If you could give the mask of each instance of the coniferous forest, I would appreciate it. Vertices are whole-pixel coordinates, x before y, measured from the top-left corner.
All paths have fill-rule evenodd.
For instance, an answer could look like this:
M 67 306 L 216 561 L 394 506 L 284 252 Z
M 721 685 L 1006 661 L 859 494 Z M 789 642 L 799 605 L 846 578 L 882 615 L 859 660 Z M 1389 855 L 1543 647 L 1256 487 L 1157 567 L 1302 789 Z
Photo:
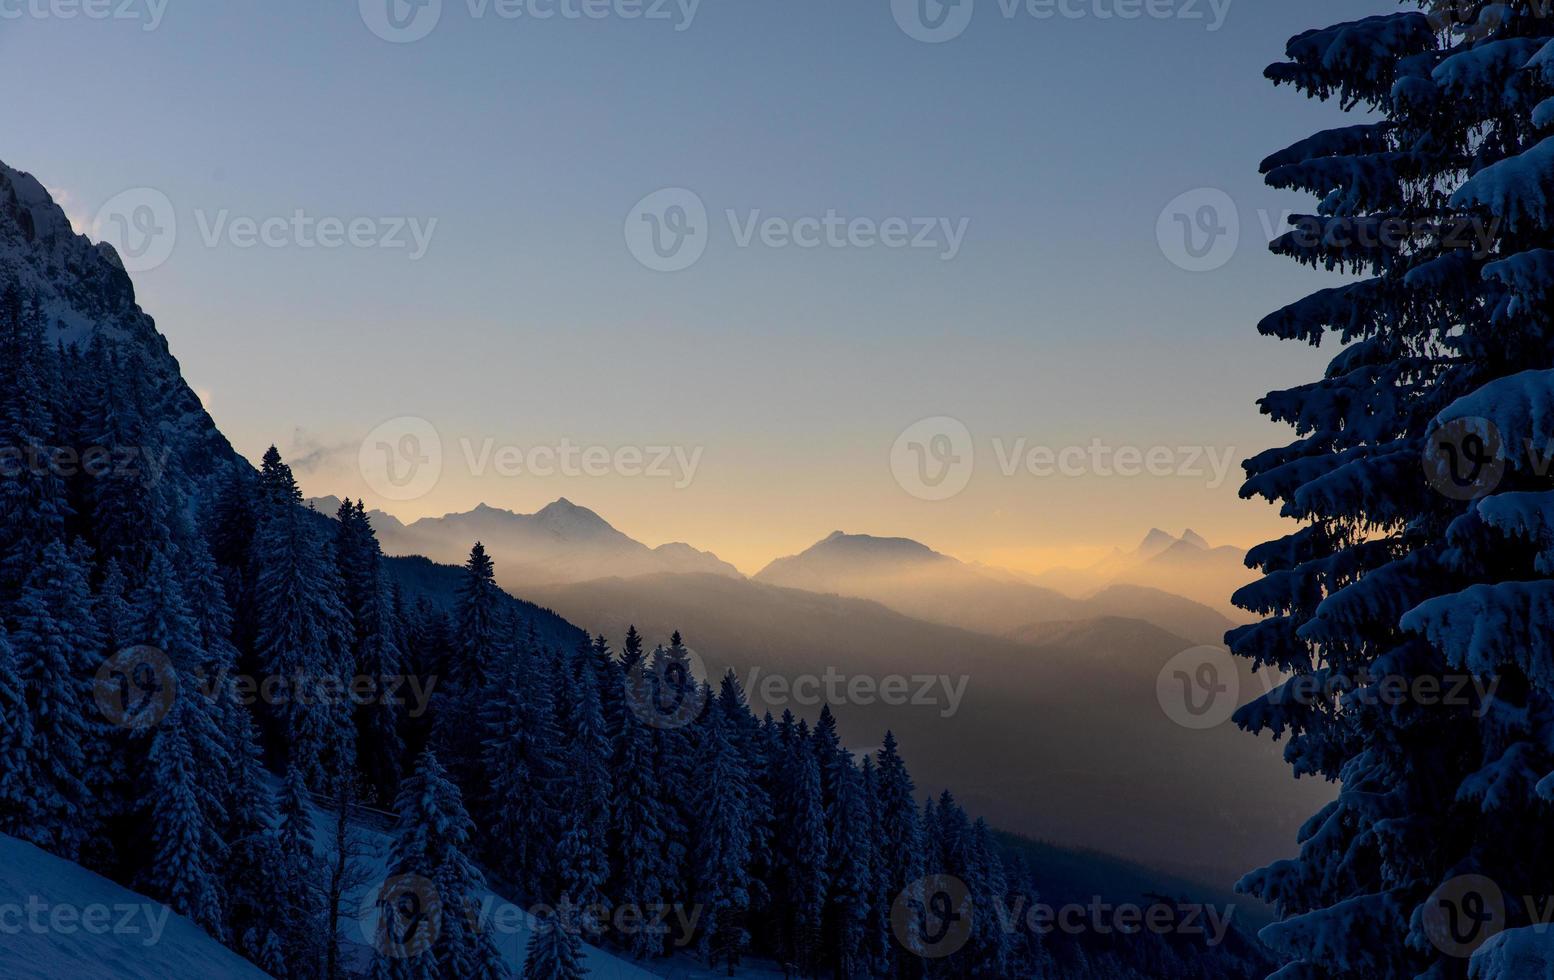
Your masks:
M 1296 126 L 1313 111 L 1338 122 L 1262 160 L 1265 189 L 1304 200 L 1269 236 L 1269 251 L 1323 285 L 1256 324 L 1287 378 L 1317 349 L 1321 376 L 1265 394 L 1255 407 L 1294 440 L 1246 458 L 1240 497 L 1272 513 L 1285 532 L 1241 554 L 1248 574 L 1213 607 L 1102 570 L 1156 561 L 1156 586 L 1214 557 L 1196 531 L 1080 570 L 1008 571 L 953 560 L 911 540 L 836 534 L 754 576 L 682 543 L 646 548 L 563 499 L 535 539 L 579 550 L 577 579 L 515 587 L 542 562 L 491 538 L 458 540 L 463 566 L 404 549 L 412 529 L 365 497 L 309 498 L 322 449 L 279 437 L 254 465 L 227 440 L 137 297 L 136 254 L 82 234 L 64 194 L 0 163 L 0 976 L 534 979 L 661 977 L 1396 980 L 1533 980 L 1554 977 L 1554 455 L 1554 11 L 1545 0 L 1391 0 L 1332 26 L 1300 31 L 1265 74 Z M 1236 691 L 1231 735 L 1276 746 L 1265 763 L 1328 792 L 1312 813 L 1276 813 L 1291 828 L 1284 856 L 1241 876 L 1228 903 L 1200 884 L 1207 866 L 1187 844 L 1146 864 L 986 817 L 1001 784 L 1078 824 L 1068 792 L 1137 808 L 1136 784 L 1197 767 L 1228 791 L 1207 804 L 1249 851 L 1268 827 L 1241 827 L 1291 803 L 1260 800 L 1244 757 L 1114 724 L 1127 767 L 1087 771 L 1088 744 L 1054 765 L 1021 714 L 1066 726 L 1131 710 L 1139 676 L 1173 725 L 1193 731 L 1221 692 Z M 625 607 L 641 584 L 699 591 L 674 611 L 712 625 L 731 594 L 771 601 L 738 622 L 754 649 L 823 644 L 818 624 L 856 620 L 904 645 L 917 632 L 979 686 L 964 710 L 1012 721 L 991 749 L 952 723 L 964 685 L 933 726 L 880 727 L 859 745 L 853 693 L 770 711 L 738 671 L 708 672 L 687 635 L 609 608 L 617 633 L 537 602 L 544 594 Z M 991 26 L 999 11 L 949 3 L 891 5 L 917 55 Z M 951 498 L 928 473 L 981 451 L 938 432 L 893 477 L 924 508 Z M 698 335 L 681 377 L 641 385 L 652 410 L 715 384 Z M 147 916 L 144 944 L 75 945 L 103 907 Z M 679 204 L 654 217 L 650 271 L 678 275 L 665 235 L 713 235 Z M 1205 272 L 1193 233 L 1223 237 L 1226 214 L 1207 204 L 1175 216 L 1189 241 L 1179 269 Z M 893 273 L 888 287 L 927 307 L 955 290 Z M 407 22 L 373 17 L 361 17 L 378 39 L 408 45 Z M 974 490 L 976 522 L 1009 517 L 983 483 Z M 727 368 L 743 390 L 762 391 L 757 356 Z M 1258 297 L 1277 295 L 1261 267 L 1231 265 Z M 769 425 L 833 411 L 783 399 Z M 507 529 L 542 517 L 484 508 L 472 514 Z M 1201 644 L 1205 622 L 1224 638 L 1226 674 Z M 967 342 L 959 355 L 990 371 L 998 348 Z M 892 665 L 871 646 L 854 667 L 880 675 Z M 576 372 L 589 397 L 622 380 Z M 777 246 L 768 225 L 737 248 Z M 1160 799 L 1163 839 L 1181 811 Z M 1229 32 L 1240 12 L 1211 4 Z

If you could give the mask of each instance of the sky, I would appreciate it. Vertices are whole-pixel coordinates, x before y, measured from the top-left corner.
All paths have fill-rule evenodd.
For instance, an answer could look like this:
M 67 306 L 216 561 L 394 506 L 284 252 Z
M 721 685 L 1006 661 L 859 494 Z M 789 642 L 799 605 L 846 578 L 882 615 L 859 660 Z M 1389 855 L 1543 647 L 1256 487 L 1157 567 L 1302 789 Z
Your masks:
M 48 185 L 82 230 L 122 248 L 145 306 L 219 426 L 251 460 L 276 443 L 309 493 L 359 497 L 406 520 L 489 505 L 528 513 L 563 495 L 649 544 L 687 540 L 751 572 L 836 530 L 912 537 L 960 558 L 1035 570 L 1132 547 L 1152 525 L 1245 546 L 1289 530 L 1266 504 L 1239 500 L 1240 459 L 1292 437 L 1257 414 L 1262 393 L 1314 380 L 1335 352 L 1280 344 L 1255 332 L 1262 315 L 1337 280 L 1266 253 L 1279 216 L 1308 202 L 1261 186 L 1259 160 L 1343 116 L 1260 77 L 1293 33 L 1394 8 L 1387 0 L 966 0 L 947 8 L 932 0 L 414 0 L 0 0 L 0 158 Z

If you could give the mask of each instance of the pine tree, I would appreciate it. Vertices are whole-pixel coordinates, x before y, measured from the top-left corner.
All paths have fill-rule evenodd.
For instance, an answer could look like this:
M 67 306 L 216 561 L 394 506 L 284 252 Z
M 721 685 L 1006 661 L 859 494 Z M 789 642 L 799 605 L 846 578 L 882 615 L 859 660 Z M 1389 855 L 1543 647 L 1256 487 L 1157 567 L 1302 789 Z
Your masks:
M 879 835 L 877 848 L 883 859 L 882 896 L 888 928 L 888 911 L 895 901 L 924 875 L 924 854 L 927 847 L 913 781 L 901 756 L 893 732 L 887 732 L 879 756 L 877 783 L 879 814 Z M 887 955 L 896 965 L 896 974 L 907 975 L 917 966 L 910 954 L 887 942 Z
M 354 759 L 354 731 L 347 698 L 310 696 L 317 685 L 328 684 L 337 692 L 345 690 L 349 672 L 349 620 L 341 602 L 339 576 L 306 512 L 296 502 L 300 492 L 272 446 L 261 479 L 265 504 L 250 556 L 254 571 L 255 659 L 261 678 L 278 680 L 289 694 L 267 709 L 269 745 L 274 756 L 298 764 L 312 789 L 327 790 L 348 774 Z M 310 695 L 297 697 L 299 686 Z
M 1443 883 L 1471 873 L 1493 879 L 1508 895 L 1542 894 L 1554 870 L 1554 852 L 1542 831 L 1554 788 L 1543 730 L 1552 707 L 1547 632 L 1554 596 L 1546 554 L 1553 511 L 1542 455 L 1554 426 L 1547 408 L 1554 388 L 1554 346 L 1550 345 L 1551 144 L 1545 133 L 1554 81 L 1546 48 L 1554 23 L 1542 4 L 1409 2 L 1411 9 L 1304 33 L 1289 42 L 1286 61 L 1267 69 L 1272 82 L 1370 114 L 1364 122 L 1302 139 L 1262 164 L 1270 186 L 1313 193 L 1320 203 L 1272 248 L 1300 262 L 1358 278 L 1287 306 L 1261 321 L 1261 333 L 1314 346 L 1329 338 L 1342 346 L 1321 380 L 1264 397 L 1263 414 L 1295 427 L 1297 441 L 1248 460 L 1244 496 L 1263 496 L 1304 527 L 1249 554 L 1266 577 L 1236 594 L 1237 605 L 1266 618 L 1227 637 L 1233 653 L 1292 677 L 1236 715 L 1242 728 L 1289 737 L 1285 755 L 1295 772 L 1339 782 L 1339 797 L 1302 828 L 1300 855 L 1246 876 L 1240 887 L 1276 906 L 1282 921 L 1261 934 L 1289 964 L 1281 975 L 1312 977 L 1461 976 L 1461 948 L 1437 934 Z M 1398 707 L 1382 687 L 1450 686 L 1466 674 L 1500 692 L 1480 704 L 1451 699 Z
M 783 798 L 780 809 L 783 819 L 781 836 L 784 846 L 783 862 L 786 872 L 788 890 L 783 903 L 789 917 L 787 941 L 789 959 L 807 973 L 814 972 L 819 952 L 823 916 L 830 884 L 827 862 L 828 850 L 828 830 L 821 784 L 820 766 L 812 741 L 798 741 L 788 750 L 783 781 Z
M 257 734 L 245 711 L 236 720 L 243 728 L 234 741 L 236 749 L 227 806 L 228 820 L 225 837 L 229 845 L 229 858 L 221 880 L 227 903 L 227 927 L 234 949 L 271 975 L 282 975 L 287 965 L 287 937 L 300 911 L 285 907 L 282 901 L 287 889 L 303 872 L 279 847 L 277 804 L 258 755 Z
M 420 971 L 436 971 L 430 975 L 484 979 L 506 976 L 491 936 L 468 925 L 478 910 L 485 880 L 470 858 L 474 827 L 465 810 L 459 791 L 432 752 L 422 754 L 413 775 L 404 781 L 396 804 L 399 820 L 390 863 L 390 876 L 416 876 L 432 884 L 441 906 L 441 927 L 429 954 L 412 958 Z M 402 959 L 395 969 L 408 967 Z M 380 951 L 379 960 L 389 958 Z
M 575 660 L 572 682 L 574 701 L 564 757 L 566 777 L 560 793 L 562 834 L 555 846 L 561 894 L 582 909 L 584 928 L 595 925 L 587 918 L 606 901 L 603 890 L 609 875 L 608 832 L 612 802 L 610 792 L 610 747 L 589 649 Z
M 0 834 L 19 837 L 32 812 L 31 789 L 27 782 L 31 763 L 32 717 L 22 679 L 18 672 L 18 658 L 4 630 L 0 626 Z
M 187 722 L 190 699 L 178 700 L 155 730 L 148 757 L 148 777 L 144 802 L 149 811 L 150 859 L 140 875 L 141 889 L 197 923 L 217 938 L 226 939 L 222 912 L 226 903 L 220 887 L 220 869 L 227 855 L 210 815 L 220 812 L 220 803 L 201 783 L 195 748 Z
M 47 546 L 22 591 L 11 641 L 31 720 L 31 738 L 24 747 L 19 772 L 27 791 L 27 813 L 19 828 L 19 837 L 68 859 L 77 859 L 87 841 L 96 835 L 97 816 L 93 789 L 97 781 L 88 751 L 107 730 L 94 705 L 94 676 L 102 658 L 102 641 L 84 569 L 59 541 Z
M 311 800 L 302 767 L 291 765 L 285 771 L 278 804 L 279 822 L 276 828 L 276 854 L 285 873 L 281 889 L 274 894 L 269 907 L 288 963 L 301 964 L 304 970 L 314 970 L 322 962 L 324 943 L 330 940 L 320 930 L 323 919 L 322 869 L 316 846 Z
M 0 482 L 0 614 L 8 612 L 41 553 L 53 543 L 63 540 L 69 508 L 66 486 L 51 461 L 57 426 L 44 390 L 51 353 L 46 345 L 44 319 L 33 298 L 23 296 L 13 284 L 0 293 L 0 445 L 7 453 Z
M 357 756 L 367 783 L 375 789 L 377 799 L 392 799 L 400 778 L 404 746 L 400 728 L 400 709 L 383 696 L 387 679 L 402 674 L 402 658 L 391 592 L 384 572 L 381 548 L 361 502 L 343 501 L 336 519 L 335 555 L 345 606 L 352 618 L 351 660 L 355 677 L 372 680 L 374 695 L 355 706 Z
M 612 891 L 620 904 L 649 914 L 665 905 L 673 871 L 669 864 L 666 826 L 673 817 L 662 797 L 653 752 L 653 732 L 630 712 L 626 713 L 613 767 L 612 850 L 617 857 Z M 629 952 L 638 959 L 658 956 L 664 951 L 665 936 L 644 927 L 625 937 Z
M 536 924 L 528 942 L 523 973 L 524 980 L 579 980 L 589 972 L 583 964 L 580 938 L 575 925 L 559 912 Z
M 732 977 L 751 940 L 746 917 L 750 906 L 750 775 L 723 712 L 709 711 L 698 728 L 697 772 L 702 784 L 696 799 L 696 846 L 692 855 L 696 899 L 703 909 L 702 932 L 698 947 L 710 966 L 724 966 Z
M 501 593 L 494 580 L 494 564 L 480 542 L 475 543 L 467 560 L 453 615 L 451 653 L 437 699 L 434 735 L 438 749 L 462 785 L 473 787 L 481 777 L 479 771 L 482 737 L 479 726 L 471 723 L 479 714 L 479 698 L 494 676 L 503 674 L 502 664 L 511 657 L 505 642 L 513 627 L 501 607 Z
M 482 759 L 489 783 L 484 806 L 492 862 L 504 876 L 514 881 L 524 899 L 538 900 L 549 893 L 554 863 L 553 845 L 560 833 L 559 783 L 562 778 L 560 736 L 556 726 L 553 682 L 547 659 L 541 651 L 530 649 L 498 671 L 485 695 L 485 739 Z
M 844 978 L 869 976 L 871 967 L 868 955 L 870 903 L 873 899 L 873 864 L 875 858 L 871 816 L 863 777 L 850 762 L 833 776 L 836 798 L 826 825 L 830 829 L 828 898 L 826 925 L 827 955 L 835 965 L 837 975 Z

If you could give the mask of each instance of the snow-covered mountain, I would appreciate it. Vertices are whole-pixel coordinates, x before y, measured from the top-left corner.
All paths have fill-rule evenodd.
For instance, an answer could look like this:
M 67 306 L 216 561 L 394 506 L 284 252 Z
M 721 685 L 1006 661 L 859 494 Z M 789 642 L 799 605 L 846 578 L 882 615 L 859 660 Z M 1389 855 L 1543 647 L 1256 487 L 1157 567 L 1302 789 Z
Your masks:
M 183 473 L 202 485 L 240 459 L 183 378 L 179 365 L 152 319 L 137 305 L 134 287 L 111 245 L 94 243 L 74 231 L 66 215 L 36 178 L 0 162 L 0 293 L 13 286 L 38 298 L 48 321 L 48 341 L 88 346 L 97 338 L 117 345 L 125 355 L 138 358 L 126 368 L 142 372 L 158 403 L 146 407 L 159 421 L 159 439 L 175 453 Z
M 1166 591 L 1136 586 L 1114 586 L 1081 598 L 1029 582 L 1018 574 L 965 563 L 907 539 L 852 535 L 837 531 L 801 554 L 776 560 L 756 575 L 755 580 L 771 585 L 874 600 L 905 615 L 984 633 L 1033 635 L 1039 624 L 1054 624 L 1108 617 L 1138 618 L 1198 643 L 1218 643 L 1232 623 L 1213 609 Z M 1171 538 L 1160 553 L 1179 542 Z
M 421 555 L 449 563 L 462 563 L 475 541 L 482 542 L 497 564 L 499 582 L 509 588 L 661 573 L 709 574 L 737 578 L 742 577 L 736 568 L 713 555 L 679 542 L 652 548 L 620 532 L 592 510 L 561 498 L 533 514 L 521 514 L 482 504 L 471 511 L 415 521 L 408 525 L 379 510 L 368 513 L 385 551 L 388 555 Z M 320 512 L 333 514 L 341 501 L 333 496 L 316 498 L 309 502 Z

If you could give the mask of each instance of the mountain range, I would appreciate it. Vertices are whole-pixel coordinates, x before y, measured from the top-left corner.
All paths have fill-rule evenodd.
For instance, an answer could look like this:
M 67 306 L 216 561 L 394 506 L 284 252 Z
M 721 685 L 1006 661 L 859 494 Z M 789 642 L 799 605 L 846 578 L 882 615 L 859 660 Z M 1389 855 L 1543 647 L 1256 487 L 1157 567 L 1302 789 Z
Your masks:
M 1220 881 L 1283 850 L 1293 831 L 1283 814 L 1309 812 L 1310 787 L 1289 782 L 1270 745 L 1229 730 L 1190 734 L 1170 724 L 1153 704 L 1154 678 L 1165 659 L 1223 625 L 1185 599 L 1104 589 L 1078 599 L 1013 575 L 962 563 L 909 542 L 842 535 L 817 554 L 800 555 L 749 580 L 718 558 L 683 544 L 650 548 L 617 531 L 594 512 L 562 500 L 531 516 L 486 508 L 405 525 L 380 512 L 373 515 L 393 576 L 407 596 L 447 605 L 460 580 L 457 568 L 475 539 L 487 541 L 519 613 L 537 623 L 546 642 L 568 645 L 581 637 L 580 627 L 618 637 L 634 622 L 655 642 L 683 629 L 713 669 L 773 672 L 965 677 L 965 703 L 946 717 L 946 705 L 837 705 L 843 736 L 858 751 L 874 747 L 887 727 L 896 729 L 924 791 L 950 785 L 1002 827 L 1069 845 L 1078 844 Z M 98 337 L 138 351 L 157 398 L 144 408 L 179 461 L 180 496 L 195 507 L 231 475 L 254 472 L 224 437 L 185 381 L 164 337 L 142 310 L 113 250 L 74 234 L 66 217 L 35 179 L 0 165 L 0 287 L 16 283 L 43 299 L 50 342 L 88 344 Z M 885 595 L 908 613 L 868 597 L 813 590 L 867 588 L 822 560 L 834 549 L 879 553 L 870 567 L 929 568 L 969 596 L 984 589 L 988 612 L 969 617 L 919 594 Z M 1145 619 L 1150 602 L 1178 617 L 1165 626 Z M 810 591 L 773 584 L 783 574 L 807 575 Z M 338 501 L 318 500 L 316 509 L 331 514 Z
M 423 555 L 439 562 L 462 563 L 477 540 L 501 560 L 503 584 L 508 587 L 586 581 L 605 577 L 668 573 L 701 573 L 740 578 L 739 570 L 713 555 L 680 542 L 651 548 L 620 532 L 593 511 L 561 498 L 531 515 L 481 505 L 470 511 L 404 523 L 379 509 L 368 513 L 387 555 Z M 321 513 L 333 514 L 340 504 L 339 498 L 328 496 L 309 499 Z

